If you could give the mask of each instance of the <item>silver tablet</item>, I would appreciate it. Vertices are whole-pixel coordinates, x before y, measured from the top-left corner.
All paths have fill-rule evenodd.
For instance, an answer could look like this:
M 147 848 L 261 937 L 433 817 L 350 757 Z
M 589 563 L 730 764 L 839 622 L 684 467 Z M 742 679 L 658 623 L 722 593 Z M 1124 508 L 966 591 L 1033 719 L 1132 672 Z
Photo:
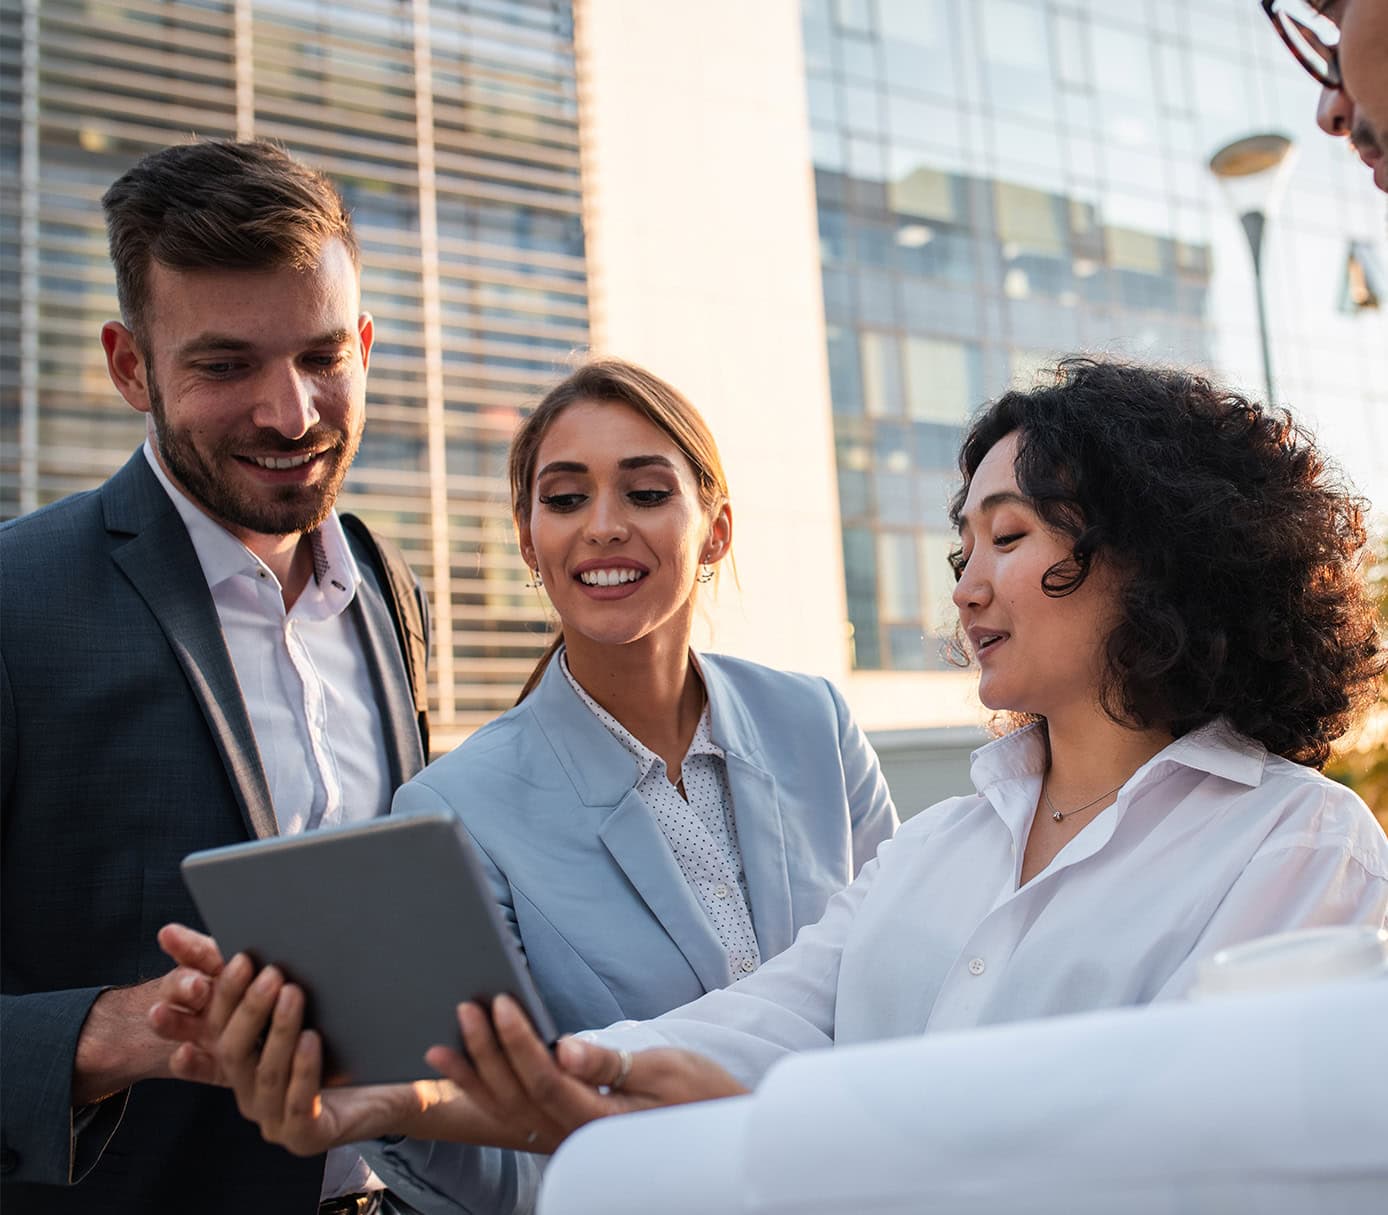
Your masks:
M 404 1082 L 434 1075 L 422 1056 L 435 1043 L 462 1047 L 454 1009 L 461 1000 L 488 1002 L 496 994 L 509 993 L 523 1005 L 540 1036 L 550 1045 L 557 1039 L 554 1025 L 536 993 L 520 952 L 505 927 L 461 822 L 449 814 L 414 814 L 197 852 L 182 861 L 183 877 L 224 958 L 245 950 L 260 964 L 276 964 L 308 993 L 307 1022 L 323 1035 L 326 1085 Z

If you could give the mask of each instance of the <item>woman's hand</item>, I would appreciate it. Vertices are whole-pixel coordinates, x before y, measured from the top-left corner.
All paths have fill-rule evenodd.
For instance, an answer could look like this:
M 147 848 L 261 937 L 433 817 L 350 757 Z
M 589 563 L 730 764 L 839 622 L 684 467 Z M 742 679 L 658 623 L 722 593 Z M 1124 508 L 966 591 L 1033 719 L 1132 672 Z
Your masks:
M 662 1048 L 628 1055 L 573 1038 L 561 1040 L 553 1056 L 536 1035 L 518 1003 L 503 995 L 493 1002 L 491 1019 L 476 1003 L 459 1005 L 459 1022 L 468 1058 L 447 1047 L 433 1047 L 426 1056 L 428 1062 L 457 1085 L 483 1123 L 466 1136 L 470 1141 L 535 1152 L 552 1152 L 576 1128 L 600 1117 L 675 1104 L 742 1094 L 748 1091 L 713 1062 L 690 1052 Z

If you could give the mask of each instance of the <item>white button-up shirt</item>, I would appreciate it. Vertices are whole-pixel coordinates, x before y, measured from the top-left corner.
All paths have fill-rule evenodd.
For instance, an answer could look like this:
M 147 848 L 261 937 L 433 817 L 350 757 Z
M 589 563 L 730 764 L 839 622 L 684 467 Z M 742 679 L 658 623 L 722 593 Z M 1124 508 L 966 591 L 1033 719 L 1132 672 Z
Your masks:
M 636 1049 L 668 1043 L 711 1055 L 749 1085 L 787 1052 L 1148 1002 L 1183 995 L 1198 961 L 1221 948 L 1268 933 L 1327 924 L 1388 924 L 1388 839 L 1355 793 L 1214 723 L 1175 741 L 1134 773 L 1116 797 L 1030 881 L 1019 886 L 1021 859 L 1046 767 L 1044 740 L 1035 726 L 976 751 L 971 770 L 977 793 L 943 802 L 908 821 L 792 947 L 733 988 L 708 995 L 649 1023 L 622 1023 L 596 1035 L 602 1043 Z
M 688 801 L 672 783 L 665 762 L 596 702 L 572 676 L 562 649 L 557 657 L 566 678 L 577 696 L 633 757 L 636 767 L 635 790 L 650 809 L 684 876 L 716 932 L 725 951 L 735 981 L 755 971 L 760 962 L 759 948 L 753 927 L 723 750 L 712 739 L 710 709 L 706 702 L 680 773 Z
M 387 812 L 393 791 L 381 717 L 373 681 L 350 606 L 361 577 L 335 512 L 311 536 L 315 575 L 287 612 L 278 578 L 255 554 L 195 505 L 167 477 L 146 441 L 144 454 L 184 522 L 208 584 L 247 709 L 282 835 L 322 826 L 367 820 Z
M 361 577 L 335 512 L 310 535 L 315 575 L 287 612 L 281 584 L 265 563 L 200 509 L 167 477 L 146 439 L 144 455 L 182 519 L 210 589 L 227 648 L 244 699 L 281 834 L 370 819 L 388 812 L 392 791 L 390 765 L 374 683 L 350 607 Z M 322 1192 L 324 1198 L 381 1186 L 356 1151 L 341 1147 L 329 1153 Z

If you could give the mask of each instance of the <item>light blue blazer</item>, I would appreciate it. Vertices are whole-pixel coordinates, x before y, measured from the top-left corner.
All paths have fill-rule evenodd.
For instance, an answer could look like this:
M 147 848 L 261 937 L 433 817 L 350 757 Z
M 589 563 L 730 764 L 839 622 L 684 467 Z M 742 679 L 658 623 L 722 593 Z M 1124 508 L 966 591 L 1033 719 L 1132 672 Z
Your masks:
M 555 659 L 531 696 L 399 788 L 392 813 L 451 810 L 461 818 L 476 845 L 500 909 L 522 948 L 541 997 L 562 1033 L 655 1016 L 733 981 L 725 950 L 635 784 L 638 775 L 633 757 L 576 695 Z M 833 685 L 821 678 L 791 674 L 730 657 L 708 654 L 697 657 L 709 701 L 712 738 L 724 751 L 754 928 L 763 961 L 788 948 L 800 927 L 818 921 L 830 897 L 847 884 L 897 826 L 897 816 L 874 752 Z M 406 1141 L 366 1153 L 393 1190 L 424 1211 L 503 1212 L 526 1207 L 532 1197 L 511 1153 Z

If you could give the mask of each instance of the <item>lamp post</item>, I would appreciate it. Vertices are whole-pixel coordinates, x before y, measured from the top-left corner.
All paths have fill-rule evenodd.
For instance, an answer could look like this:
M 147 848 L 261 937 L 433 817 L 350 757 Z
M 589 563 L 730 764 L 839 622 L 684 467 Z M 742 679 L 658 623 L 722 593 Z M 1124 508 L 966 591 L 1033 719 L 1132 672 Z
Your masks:
M 1288 171 L 1292 162 L 1293 141 L 1283 134 L 1267 133 L 1248 136 L 1232 142 L 1214 153 L 1209 162 L 1209 169 L 1219 181 L 1246 234 L 1252 257 L 1260 341 L 1267 399 L 1273 401 L 1273 381 L 1262 269 L 1262 246 L 1265 227 L 1285 186 Z

